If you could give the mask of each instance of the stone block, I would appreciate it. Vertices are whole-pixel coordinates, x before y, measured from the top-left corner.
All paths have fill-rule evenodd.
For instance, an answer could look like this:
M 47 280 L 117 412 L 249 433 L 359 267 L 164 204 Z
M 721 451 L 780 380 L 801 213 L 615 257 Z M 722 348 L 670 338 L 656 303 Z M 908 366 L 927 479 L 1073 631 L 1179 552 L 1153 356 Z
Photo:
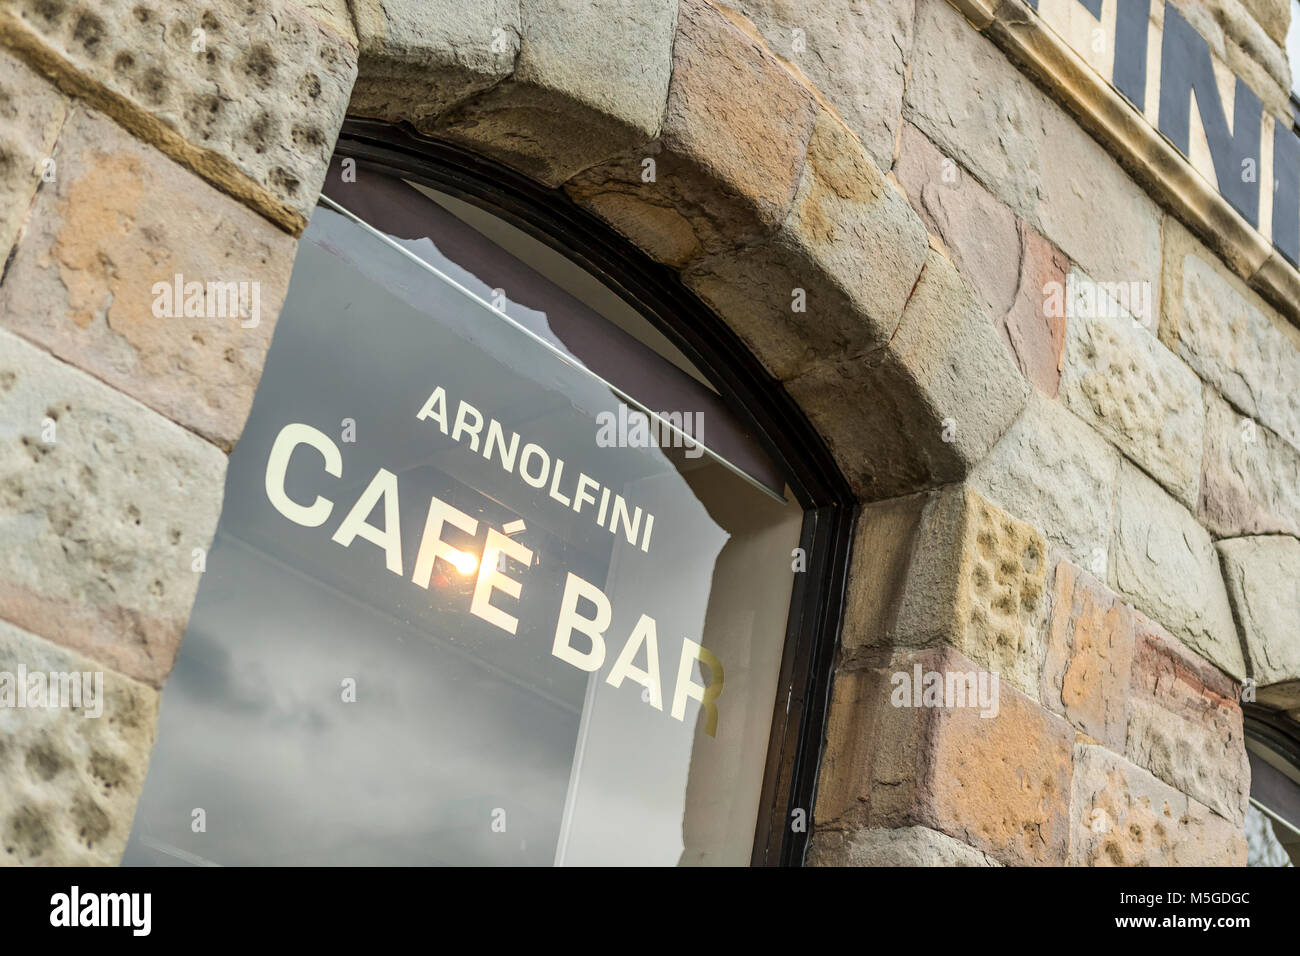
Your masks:
M 1092 310 L 1072 309 L 1070 313 L 1062 385 L 1062 400 L 1073 413 L 1100 433 L 1189 508 L 1196 506 L 1204 431 L 1204 414 L 1201 383 L 1194 373 L 1129 314 L 1118 307 Z M 1075 285 L 1092 282 L 1084 275 Z
M 1257 683 L 1257 694 L 1261 702 L 1287 707 L 1289 700 L 1271 701 L 1265 687 L 1300 680 L 1300 542 L 1291 537 L 1278 535 L 1240 538 L 1218 542 L 1224 576 L 1245 644 L 1251 676 Z
M 847 833 L 833 830 L 824 830 L 813 833 L 806 863 L 813 866 L 902 867 L 987 867 L 1000 865 L 986 854 L 940 832 L 919 826 L 894 829 L 867 829 Z
M 1070 866 L 1244 866 L 1247 847 L 1242 829 L 1208 808 L 1101 746 L 1080 742 L 1074 748 L 1074 770 L 1070 817 L 1071 829 Z
M 744 248 L 699 260 L 687 270 L 683 280 L 736 329 L 774 375 L 785 380 L 806 371 L 810 365 L 881 349 L 894 334 L 929 254 L 926 230 L 901 194 L 881 175 L 857 138 L 830 113 L 820 112 L 812 132 L 798 190 L 787 218 L 770 238 Z
M 1075 564 L 1092 568 L 1095 558 L 1105 559 L 1113 510 L 1112 501 L 1120 455 L 1113 447 L 1059 403 L 1034 394 L 1022 414 L 970 476 L 970 486 L 1018 518 L 1033 524 Z
M 116 865 L 126 845 L 138 798 L 146 777 L 158 713 L 157 691 L 0 620 L 0 671 L 13 680 L 21 666 L 27 674 L 56 675 L 60 689 L 71 675 L 78 674 L 81 688 L 96 688 L 90 697 L 82 695 L 82 708 L 0 706 L 0 865 L 61 866 Z
M 1204 389 L 1206 420 L 1197 517 L 1214 535 L 1224 537 L 1279 533 L 1300 535 L 1300 452 L 1273 431 L 1236 411 L 1209 386 Z
M 0 283 L 11 250 L 26 219 L 34 196 L 44 177 L 57 176 L 57 164 L 53 164 L 54 143 L 66 116 L 68 101 L 58 90 L 11 53 L 0 51 Z
M 1157 287 L 1160 279 L 1161 215 L 1157 206 L 1127 175 L 1111 156 L 945 0 L 917 0 L 917 22 L 903 115 L 941 149 L 971 172 L 988 190 L 1088 272 L 1103 281 L 1145 281 Z
M 1248 802 L 1250 774 L 1244 743 L 1242 710 L 1239 701 L 1239 685 L 1204 660 L 1185 649 L 1165 631 L 1142 615 L 1137 613 L 1127 736 L 1123 748 L 1112 748 L 1168 784 L 1199 801 L 1233 823 L 1241 826 Z
M 987 191 L 969 174 L 940 152 L 918 129 L 905 121 L 901 132 L 899 156 L 893 171 L 931 234 L 938 236 L 961 273 L 972 283 L 1023 375 L 1050 398 L 1057 394 L 1066 323 L 1064 312 L 1052 316 L 1044 307 L 1044 288 L 1054 282 L 1064 287 L 1068 263 L 1056 248 Z
M 737 0 L 729 5 L 751 21 L 777 56 L 808 79 L 860 138 L 878 167 L 886 170 L 892 165 L 896 137 L 900 120 L 907 59 L 911 49 L 914 6 L 911 0 L 896 2 L 845 0 L 821 0 L 813 5 L 785 0 Z
M 1205 658 L 1238 680 L 1245 676 L 1245 665 L 1211 537 L 1182 506 L 1133 466 L 1121 462 L 1114 530 L 1108 565 L 1109 585 Z
M 348 110 L 353 114 L 427 126 L 435 117 L 475 94 L 490 88 L 510 75 L 519 53 L 522 30 L 520 0 L 480 0 L 470 5 L 453 0 L 350 0 L 358 34 L 359 72 Z
M 250 4 L 229 0 L 213 0 L 200 7 L 181 0 L 104 0 L 91 6 L 44 0 L 8 0 L 0 9 L 0 35 L 54 72 L 57 80 L 208 179 L 256 206 L 290 231 L 300 231 L 314 208 L 356 75 L 356 48 L 287 0 Z
M 229 450 L 243 429 L 288 281 L 296 248 L 295 239 L 98 114 L 79 106 L 73 108 L 58 144 L 58 177 L 40 191 L 27 229 L 0 288 L 0 323 Z M 183 296 L 175 296 L 176 275 L 181 275 Z M 187 303 L 203 314 L 185 316 Z M 239 283 L 248 293 L 240 303 Z
M 170 671 L 199 583 L 193 551 L 209 548 L 221 504 L 226 458 L 216 447 L 129 398 L 11 334 L 0 329 L 0 541 L 0 618 L 157 688 Z
M 673 61 L 673 45 L 679 6 L 677 0 L 587 0 L 559 5 L 545 0 L 524 0 L 520 5 L 521 39 L 512 74 L 482 94 L 465 101 L 431 123 L 420 124 L 441 137 L 460 142 L 519 169 L 548 185 L 558 186 L 580 171 L 641 147 L 658 135 L 664 116 Z
M 817 108 L 815 97 L 775 57 L 717 7 L 701 0 L 682 0 L 672 52 L 671 80 L 661 135 L 655 142 L 577 175 L 564 188 L 577 202 L 604 219 L 659 261 L 678 267 L 701 255 L 721 252 L 775 231 L 784 220 L 794 198 Z M 654 160 L 654 179 L 648 179 L 646 159 Z
M 932 250 L 890 344 L 870 357 L 817 367 L 786 383 L 787 388 L 825 438 L 860 497 L 876 501 L 960 479 L 984 457 L 1022 408 L 1030 389 L 1006 355 L 989 320 L 950 261 Z
M 1300 330 L 1289 325 L 1184 229 L 1171 221 L 1167 230 L 1161 339 L 1236 408 L 1279 434 L 1294 447 L 1300 447 Z
M 1052 607 L 1041 684 L 1041 700 L 1050 710 L 1062 714 L 1076 729 L 1116 751 L 1122 751 L 1127 733 L 1129 686 L 1134 647 L 1134 618 L 1132 609 L 1090 575 L 1066 561 L 1057 564 L 1052 592 Z

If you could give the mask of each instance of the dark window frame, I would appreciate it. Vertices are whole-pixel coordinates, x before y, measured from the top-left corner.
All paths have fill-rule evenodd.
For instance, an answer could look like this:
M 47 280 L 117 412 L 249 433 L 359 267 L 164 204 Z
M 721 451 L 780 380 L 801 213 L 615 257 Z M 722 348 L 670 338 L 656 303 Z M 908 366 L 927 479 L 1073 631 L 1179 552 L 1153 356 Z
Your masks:
M 800 541 L 808 564 L 792 600 L 751 863 L 755 865 L 803 865 L 810 833 L 855 519 L 857 501 L 826 445 L 801 410 L 730 328 L 684 285 L 675 270 L 655 262 L 611 228 L 572 202 L 562 190 L 550 189 L 509 168 L 460 147 L 421 136 L 407 126 L 353 118 L 343 124 L 335 155 L 355 160 L 357 167 L 415 181 L 479 206 L 555 249 L 621 295 L 693 362 L 719 388 L 730 394 L 765 446 L 785 468 L 793 494 L 806 511 Z M 791 829 L 797 808 L 803 810 L 803 830 Z

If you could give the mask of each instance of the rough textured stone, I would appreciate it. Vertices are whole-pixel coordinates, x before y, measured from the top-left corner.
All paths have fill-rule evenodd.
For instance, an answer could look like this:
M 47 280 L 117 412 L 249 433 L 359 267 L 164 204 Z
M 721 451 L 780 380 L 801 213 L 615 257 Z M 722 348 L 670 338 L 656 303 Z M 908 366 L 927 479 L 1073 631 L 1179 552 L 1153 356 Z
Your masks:
M 1189 508 L 1196 504 L 1203 444 L 1204 418 L 1200 383 L 1196 375 L 1129 314 L 1118 308 L 1089 311 L 1071 308 L 1062 381 L 1062 398 L 1069 409 L 1108 439 Z M 1092 281 L 1081 276 L 1083 284 Z
M 944 834 L 921 826 L 894 829 L 869 829 L 848 833 L 831 830 L 818 831 L 812 836 L 807 863 L 814 866 L 909 867 L 987 867 L 1000 865 L 986 854 Z
M 102 679 L 102 713 L 96 717 L 97 705 L 88 709 L 0 707 L 0 865 L 116 865 L 125 849 L 138 797 L 146 776 L 158 710 L 158 694 L 154 690 L 0 620 L 0 671 L 15 676 L 20 665 L 30 674 L 102 674 L 102 678 L 90 677 L 91 688 Z
M 1042 704 L 1063 715 L 1078 730 L 1116 751 L 1122 751 L 1127 733 L 1129 685 L 1134 646 L 1134 619 L 1132 609 L 1094 578 L 1066 561 L 1056 567 L 1049 631 L 1041 685 Z
M 0 323 L 229 450 L 243 429 L 288 281 L 296 246 L 293 238 L 105 119 L 79 106 L 73 108 L 58 145 L 58 178 L 40 191 L 27 229 L 0 288 Z M 173 288 L 177 273 L 188 283 L 258 283 L 260 318 L 250 329 L 228 296 L 224 311 L 214 293 L 203 300 L 216 317 L 187 317 L 179 313 L 185 302 L 175 303 L 176 316 L 155 316 L 155 282 Z
M 817 107 L 814 97 L 775 57 L 723 13 L 703 0 L 683 0 L 679 13 L 667 107 L 660 139 L 618 159 L 589 169 L 566 184 L 566 191 L 579 203 L 607 221 L 658 260 L 680 267 L 699 255 L 723 251 L 773 231 L 783 221 L 793 201 Z M 655 160 L 654 181 L 643 181 L 645 159 Z
M 1240 826 L 1248 803 L 1250 772 L 1245 750 L 1242 712 L 1239 702 L 1239 685 L 1200 658 L 1185 649 L 1157 625 L 1137 613 L 1127 736 L 1122 750 L 1128 759 Z
M 478 0 L 470 5 L 456 0 L 350 0 L 358 34 L 359 70 L 348 111 L 353 114 L 425 125 L 452 106 L 494 85 L 510 75 L 521 47 L 520 0 Z
M 1197 652 L 1237 679 L 1245 676 L 1244 662 L 1213 543 L 1191 514 L 1133 466 L 1121 462 L 1114 529 L 1108 566 L 1110 586 L 1130 599 L 1136 607 L 1158 621 Z
M 1243 537 L 1218 543 L 1224 574 L 1249 657 L 1250 675 L 1260 688 L 1300 679 L 1300 541 L 1288 536 Z M 1264 703 L 1268 695 L 1257 692 Z
M 1300 453 L 1270 429 L 1235 411 L 1208 385 L 1204 390 L 1206 417 L 1204 450 L 1197 516 L 1215 536 L 1234 537 L 1249 534 L 1288 533 L 1300 536 Z
M 1043 288 L 1053 281 L 1064 285 L 1068 263 L 1055 247 L 979 185 L 976 180 L 939 151 L 910 123 L 903 124 L 894 172 L 929 231 L 940 238 L 963 275 L 972 283 L 1021 371 L 1032 384 L 1052 398 L 1057 392 L 1065 330 L 1065 314 L 1051 316 L 1044 308 Z
M 1280 45 L 1285 44 L 1287 34 L 1290 23 L 1290 3 L 1286 0 L 1243 0 L 1244 6 L 1274 42 Z
M 191 552 L 209 547 L 220 509 L 226 458 L 217 448 L 132 400 L 9 333 L 0 330 L 0 541 L 0 617 L 156 687 L 169 672 L 199 583 Z
M 1015 520 L 977 495 L 955 487 L 930 498 L 908 537 L 910 562 L 904 582 L 873 611 L 878 626 L 861 629 L 862 611 L 846 622 L 842 640 L 846 661 L 871 646 L 921 647 L 944 644 L 961 651 L 969 659 L 1035 699 L 1038 695 L 1038 677 L 1042 656 L 1039 634 L 1044 608 L 1046 560 L 1044 539 L 1031 526 Z M 904 507 L 891 508 L 891 516 L 910 524 L 913 520 Z
M 50 168 L 46 161 L 52 159 L 54 143 L 67 113 L 67 99 L 60 92 L 10 53 L 0 51 L 0 266 L 6 263 L 10 252 L 29 211 L 32 199 L 44 176 L 57 175 L 57 166 Z
M 1032 524 L 1076 564 L 1091 567 L 1097 552 L 1104 558 L 1110 531 L 1112 505 L 1119 455 L 1112 447 L 1060 404 L 1034 395 L 1022 415 L 969 478 L 971 486 L 1015 516 Z
M 911 0 L 821 0 L 814 4 L 793 0 L 737 0 L 729 4 L 754 23 L 776 55 L 806 76 L 827 99 L 862 140 L 878 167 L 888 169 L 892 163 L 895 140 L 900 120 L 906 61 L 911 48 L 914 7 Z
M 1069 863 L 1073 865 L 1099 866 L 1174 865 L 1182 866 L 1245 865 L 1246 843 L 1240 827 L 1101 746 L 1079 743 L 1074 748 L 1073 798 L 1070 812 L 1072 836 Z
M 1046 96 L 945 0 L 918 0 L 916 33 L 903 116 L 980 180 L 989 190 L 1098 279 L 1106 281 L 1148 281 L 1157 286 L 1160 278 L 1161 216 L 1158 207 L 1072 118 Z
M 305 222 L 315 204 L 356 74 L 356 52 L 351 43 L 285 0 L 249 4 L 228 0 L 212 0 L 201 8 L 180 0 L 105 0 L 90 7 L 46 0 L 8 0 L 0 9 L 0 31 L 14 43 L 35 48 L 34 56 L 45 56 L 61 82 L 77 85 L 102 108 L 170 154 L 179 155 L 204 176 L 226 188 L 241 189 L 230 173 L 236 170 Z M 196 50 L 195 29 L 204 30 L 202 48 Z
M 912 673 L 915 664 L 925 671 L 972 673 L 979 668 L 951 648 L 896 654 L 886 668 L 837 674 L 816 813 L 819 831 L 826 823 L 834 829 L 926 827 L 949 835 L 1005 864 L 1064 864 L 1069 846 L 1067 807 L 1070 789 L 1073 732 L 1061 718 L 1049 714 L 1007 684 L 1000 684 L 996 717 L 981 717 L 979 707 L 896 707 L 891 704 L 891 673 Z
M 929 253 L 925 229 L 900 193 L 881 174 L 854 135 L 829 113 L 820 112 L 811 135 L 801 181 L 788 217 L 770 239 L 731 253 L 725 253 L 699 261 L 686 272 L 683 280 L 737 330 L 777 378 L 796 377 L 814 363 L 881 349 L 895 332 Z M 803 310 L 795 311 L 794 289 L 804 290 Z
M 1195 371 L 1240 410 L 1274 430 L 1294 446 L 1300 447 L 1300 330 L 1291 327 L 1180 226 L 1171 222 L 1167 229 L 1164 308 L 1160 338 L 1188 362 Z
M 513 74 L 482 95 L 462 103 L 427 128 L 440 136 L 461 142 L 520 169 L 548 185 L 557 186 L 580 171 L 647 144 L 659 133 L 667 98 L 678 9 L 678 0 L 585 0 L 579 3 L 556 4 L 545 0 L 521 0 L 520 9 L 522 36 Z
M 1030 390 L 1005 353 L 990 322 L 949 260 L 932 250 L 889 346 L 867 358 L 819 366 L 785 386 L 826 440 L 860 497 L 873 501 L 957 480 L 982 459 L 1022 408 Z

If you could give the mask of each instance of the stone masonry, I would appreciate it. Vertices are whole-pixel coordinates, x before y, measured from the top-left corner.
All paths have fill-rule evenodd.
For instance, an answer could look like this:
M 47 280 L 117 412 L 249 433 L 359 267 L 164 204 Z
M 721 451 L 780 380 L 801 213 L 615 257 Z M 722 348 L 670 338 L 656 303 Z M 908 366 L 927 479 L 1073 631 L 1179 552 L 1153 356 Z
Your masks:
M 1300 331 L 1131 177 L 1125 167 L 946 0 L 567 0 L 274 0 L 252 5 L 228 0 L 0 0 L 0 667 L 103 672 L 107 692 L 101 719 L 0 710 L 0 864 L 116 863 L 147 771 L 157 714 L 219 516 L 227 457 L 243 430 L 303 229 L 315 206 L 345 114 L 403 124 L 519 170 L 610 225 L 678 278 L 731 328 L 804 412 L 845 475 L 860 505 L 816 803 L 807 861 L 819 865 L 1241 865 L 1249 784 L 1242 700 L 1300 717 Z M 1238 74 L 1284 82 L 1287 5 L 1281 0 L 1187 0 L 1176 4 Z M 158 308 L 156 283 L 202 282 L 202 314 Z M 211 285 L 257 284 L 258 302 L 215 300 Z

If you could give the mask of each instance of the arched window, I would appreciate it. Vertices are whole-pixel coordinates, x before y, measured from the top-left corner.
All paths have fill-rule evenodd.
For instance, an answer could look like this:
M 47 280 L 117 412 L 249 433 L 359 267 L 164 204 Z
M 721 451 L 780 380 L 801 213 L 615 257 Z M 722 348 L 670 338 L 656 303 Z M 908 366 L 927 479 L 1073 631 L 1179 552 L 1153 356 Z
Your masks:
M 802 416 L 728 331 L 663 270 L 556 194 L 477 158 L 371 123 L 346 127 L 321 202 L 303 239 L 252 412 L 229 466 L 222 517 L 175 671 L 166 688 L 153 761 L 124 863 L 709 864 L 800 862 L 806 842 L 852 515 L 847 490 Z

